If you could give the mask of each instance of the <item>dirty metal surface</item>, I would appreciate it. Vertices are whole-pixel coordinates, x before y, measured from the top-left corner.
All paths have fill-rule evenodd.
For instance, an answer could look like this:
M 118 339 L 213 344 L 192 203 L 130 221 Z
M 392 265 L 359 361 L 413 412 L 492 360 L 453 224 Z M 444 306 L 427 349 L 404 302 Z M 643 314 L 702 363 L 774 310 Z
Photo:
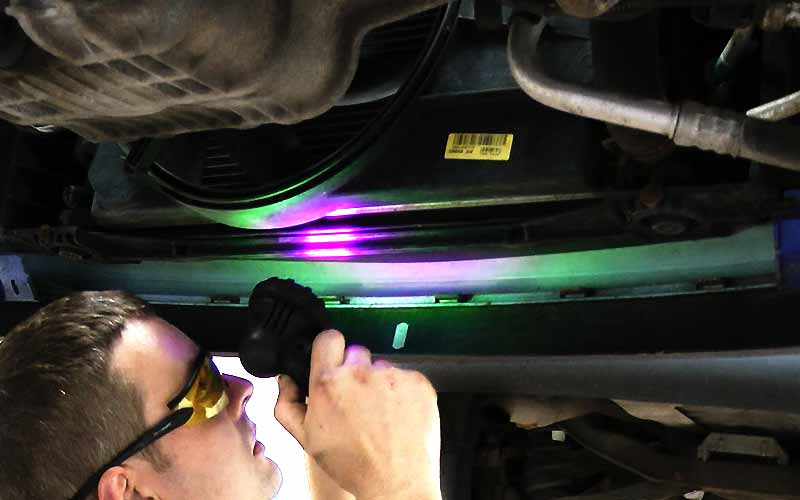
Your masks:
M 344 96 L 356 72 L 361 40 L 369 30 L 445 3 L 441 0 L 248 0 L 236 3 L 236 9 L 223 0 L 36 0 L 11 0 L 6 14 L 14 17 L 36 46 L 12 68 L 0 70 L 0 119 L 24 126 L 56 126 L 71 129 L 91 141 L 120 141 L 220 128 L 249 128 L 268 123 L 293 124 L 324 113 Z

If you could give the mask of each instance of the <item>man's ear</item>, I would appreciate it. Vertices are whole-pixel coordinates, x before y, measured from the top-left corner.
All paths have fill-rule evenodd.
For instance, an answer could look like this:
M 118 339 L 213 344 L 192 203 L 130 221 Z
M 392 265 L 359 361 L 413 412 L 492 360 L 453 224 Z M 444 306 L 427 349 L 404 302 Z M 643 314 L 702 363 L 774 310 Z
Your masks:
M 159 500 L 154 496 L 146 496 L 137 488 L 132 471 L 122 466 L 118 466 L 111 468 L 104 472 L 99 481 L 97 494 L 99 500 Z

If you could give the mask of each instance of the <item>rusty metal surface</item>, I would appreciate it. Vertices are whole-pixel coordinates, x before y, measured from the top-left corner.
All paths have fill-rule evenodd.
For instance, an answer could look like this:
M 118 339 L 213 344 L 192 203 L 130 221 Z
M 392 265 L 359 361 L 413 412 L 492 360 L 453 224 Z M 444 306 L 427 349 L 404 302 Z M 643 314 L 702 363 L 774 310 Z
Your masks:
M 784 500 L 795 500 L 800 498 L 800 473 L 796 466 L 771 466 L 760 464 L 733 462 L 717 462 L 703 463 L 694 458 L 666 454 L 627 436 L 607 430 L 594 424 L 592 417 L 585 417 L 561 424 L 564 429 L 575 441 L 603 458 L 652 482 L 684 486 L 688 489 L 701 489 L 707 491 L 723 491 L 737 494 L 773 495 Z
M 519 396 L 515 396 L 498 402 L 501 407 L 509 414 L 510 421 L 519 427 L 528 430 L 543 428 L 565 421 L 595 413 L 617 414 L 620 410 L 607 400 L 581 399 L 570 399 L 552 398 L 548 399 Z
M 620 3 L 620 0 L 557 0 L 558 5 L 566 14 L 583 18 L 592 18 L 600 16 L 606 13 Z
M 692 406 L 682 406 L 680 411 L 693 421 L 700 426 L 722 432 L 749 433 L 766 432 L 768 435 L 793 438 L 800 435 L 800 415 L 795 413 L 773 412 L 754 410 L 745 410 Z
M 673 485 L 667 485 L 656 483 L 639 483 L 620 489 L 606 492 L 570 497 L 563 497 L 559 500 L 630 500 L 634 499 L 639 500 L 669 500 L 679 498 L 685 493 L 687 493 L 686 488 L 677 487 Z
M 193 131 L 222 128 L 248 128 L 267 123 L 291 124 L 316 116 L 331 108 L 345 94 L 356 71 L 361 40 L 369 30 L 445 3 L 447 0 L 249 0 L 232 3 L 221 0 L 12 0 L 7 10 L 41 50 L 33 50 L 12 69 L 0 70 L 0 119 L 24 126 L 53 125 L 70 129 L 93 141 L 125 141 L 147 136 L 166 136 Z
M 784 466 L 789 464 L 790 457 L 777 440 L 772 437 L 719 433 L 711 433 L 698 448 L 698 458 L 704 462 L 707 462 L 717 455 L 735 455 L 770 460 Z
M 640 419 L 654 421 L 669 427 L 685 429 L 686 430 L 695 431 L 701 429 L 691 419 L 687 417 L 680 411 L 676 405 L 667 403 L 654 403 L 626 400 L 615 400 L 614 402 L 630 415 Z
M 777 1 L 768 5 L 761 20 L 761 28 L 766 31 L 779 31 L 786 28 L 795 28 L 800 27 L 800 2 L 794 1 Z

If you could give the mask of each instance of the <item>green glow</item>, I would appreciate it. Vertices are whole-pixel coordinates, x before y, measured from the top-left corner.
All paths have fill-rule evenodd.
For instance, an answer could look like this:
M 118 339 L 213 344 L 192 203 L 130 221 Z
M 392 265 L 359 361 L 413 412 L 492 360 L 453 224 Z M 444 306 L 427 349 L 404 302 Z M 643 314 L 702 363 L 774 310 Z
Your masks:
M 256 283 L 271 276 L 292 278 L 322 296 L 377 297 L 428 296 L 446 294 L 536 293 L 563 289 L 650 286 L 722 277 L 739 278 L 776 273 L 773 226 L 766 225 L 743 231 L 733 237 L 606 250 L 495 259 L 440 262 L 380 263 L 301 261 L 282 261 L 259 259 L 232 259 L 197 262 L 147 262 L 140 264 L 111 265 L 71 262 L 55 257 L 23 256 L 24 267 L 34 282 L 53 283 L 77 289 L 126 289 L 134 293 L 162 295 L 248 297 Z
M 365 297 L 352 297 L 347 305 L 364 307 L 375 306 L 400 306 L 423 305 L 425 304 L 436 305 L 436 296 L 417 295 L 419 296 L 387 296 Z
M 359 173 L 365 166 L 366 160 L 362 158 L 347 165 L 344 169 L 318 185 L 285 200 L 267 205 L 235 210 L 230 209 L 220 210 L 189 205 L 187 207 L 217 222 L 234 227 L 249 229 L 277 229 L 300 225 L 323 218 L 327 214 L 345 204 L 357 203 L 344 196 L 332 196 L 331 194 Z M 303 179 L 296 184 L 269 195 L 276 196 L 310 182 L 334 166 L 329 167 L 316 173 L 312 177 Z
M 396 327 L 392 347 L 396 350 L 402 349 L 405 345 L 407 337 L 409 326 L 407 323 L 399 323 Z

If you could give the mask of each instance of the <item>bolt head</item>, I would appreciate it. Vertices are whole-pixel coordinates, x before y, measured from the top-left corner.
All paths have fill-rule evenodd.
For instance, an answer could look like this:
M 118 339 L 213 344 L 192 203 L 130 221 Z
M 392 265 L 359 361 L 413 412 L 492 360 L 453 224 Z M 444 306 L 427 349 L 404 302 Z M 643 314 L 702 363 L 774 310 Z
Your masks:
M 652 223 L 651 230 L 655 233 L 662 236 L 672 237 L 679 236 L 687 232 L 689 228 L 687 222 L 675 219 L 669 219 L 665 220 L 659 220 Z

